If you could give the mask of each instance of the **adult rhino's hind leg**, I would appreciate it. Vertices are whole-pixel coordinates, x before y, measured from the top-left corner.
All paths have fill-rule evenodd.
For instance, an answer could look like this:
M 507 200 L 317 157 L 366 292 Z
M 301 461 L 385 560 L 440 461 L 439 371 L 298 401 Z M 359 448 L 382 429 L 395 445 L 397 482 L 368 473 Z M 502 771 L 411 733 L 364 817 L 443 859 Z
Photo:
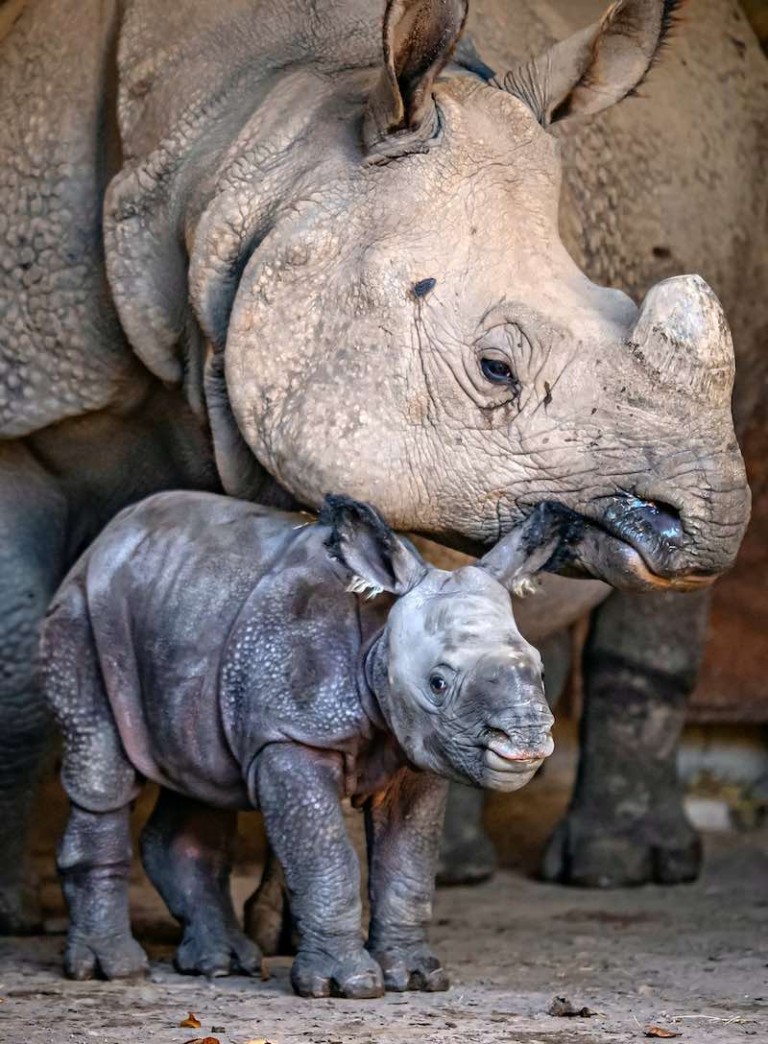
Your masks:
M 49 741 L 50 717 L 35 678 L 34 667 L 40 622 L 64 566 L 66 503 L 53 482 L 20 442 L 0 446 L 0 934 L 17 934 L 40 929 L 40 913 L 26 858 L 27 827 L 33 798 Z
M 141 853 L 145 869 L 173 915 L 183 927 L 183 937 L 175 958 L 176 967 L 180 972 L 215 977 L 236 973 L 258 975 L 261 967 L 261 954 L 258 948 L 240 929 L 232 902 L 229 885 L 236 825 L 236 812 L 214 809 L 170 791 L 162 790 L 155 808 L 141 836 Z
M 617 887 L 653 881 L 666 884 L 690 881 L 696 878 L 702 861 L 699 837 L 685 816 L 675 760 L 688 698 L 696 679 L 706 635 L 709 601 L 707 594 L 641 593 L 615 592 L 597 611 L 584 655 L 585 703 L 581 726 L 581 754 L 576 786 L 567 815 L 550 841 L 543 862 L 543 876 L 549 880 L 594 887 Z

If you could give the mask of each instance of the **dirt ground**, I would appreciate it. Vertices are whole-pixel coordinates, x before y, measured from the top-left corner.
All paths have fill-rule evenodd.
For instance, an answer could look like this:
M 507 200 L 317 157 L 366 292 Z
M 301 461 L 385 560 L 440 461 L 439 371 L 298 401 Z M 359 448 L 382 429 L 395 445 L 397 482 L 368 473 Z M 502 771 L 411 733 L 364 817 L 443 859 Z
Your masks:
M 447 994 L 390 995 L 381 1001 L 301 1000 L 290 993 L 287 959 L 270 961 L 268 982 L 234 978 L 209 982 L 175 975 L 171 962 L 176 929 L 154 892 L 137 871 L 132 898 L 136 931 L 152 958 L 152 979 L 144 984 L 70 983 L 61 978 L 63 908 L 52 870 L 51 840 L 60 831 L 64 805 L 54 781 L 48 785 L 37 826 L 36 860 L 43 880 L 49 935 L 0 942 L 0 1043 L 7 1044 L 182 1044 L 195 1038 L 214 1037 L 222 1044 L 269 1041 L 273 1044 L 606 1044 L 643 1040 L 650 1024 L 681 1034 L 681 1044 L 718 1044 L 749 1040 L 768 1043 L 768 829 L 708 836 L 705 875 L 693 886 L 598 892 L 558 888 L 530 877 L 543 842 L 566 804 L 574 757 L 572 744 L 564 743 L 546 773 L 519 794 L 490 800 L 489 824 L 500 849 L 504 869 L 486 886 L 440 891 L 436 901 L 433 943 L 451 972 L 452 988 Z M 245 838 L 235 883 L 238 899 L 244 899 L 257 879 L 260 840 L 253 828 Z M 556 1017 L 547 1013 L 555 995 L 592 1010 L 592 1017 Z M 190 1010 L 200 1018 L 200 1030 L 178 1026 Z

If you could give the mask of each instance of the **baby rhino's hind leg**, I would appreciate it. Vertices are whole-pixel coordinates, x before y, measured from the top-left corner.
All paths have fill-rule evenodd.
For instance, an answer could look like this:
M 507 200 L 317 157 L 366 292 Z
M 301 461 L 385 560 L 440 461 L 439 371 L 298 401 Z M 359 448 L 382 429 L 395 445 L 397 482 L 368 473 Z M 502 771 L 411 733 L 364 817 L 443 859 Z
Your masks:
M 249 975 L 257 975 L 261 967 L 261 954 L 258 948 L 240 929 L 232 902 L 229 886 L 233 843 L 236 831 L 236 812 L 214 809 L 170 791 L 162 790 L 155 809 L 142 834 L 141 843 L 142 859 L 148 875 L 183 929 L 183 937 L 175 959 L 178 970 L 184 973 L 220 976 L 238 972 Z
M 146 955 L 131 934 L 129 915 L 128 888 L 131 860 L 131 844 L 128 807 L 105 813 L 93 813 L 73 805 L 65 834 L 58 852 L 58 864 L 71 921 L 65 953 L 65 971 L 69 977 L 80 980 L 101 976 L 107 979 L 141 978 L 149 971 Z
M 137 792 L 137 776 L 124 751 L 103 686 L 98 660 L 94 649 L 83 592 L 78 583 L 73 581 L 57 598 L 46 621 L 41 648 L 41 671 L 46 698 L 56 713 L 64 744 L 62 782 L 71 802 L 70 817 L 57 854 L 57 863 L 70 916 L 70 925 L 65 955 L 65 972 L 74 979 L 89 979 L 97 975 L 109 979 L 142 977 L 148 970 L 146 955 L 130 934 L 128 884 L 131 864 L 130 805 Z

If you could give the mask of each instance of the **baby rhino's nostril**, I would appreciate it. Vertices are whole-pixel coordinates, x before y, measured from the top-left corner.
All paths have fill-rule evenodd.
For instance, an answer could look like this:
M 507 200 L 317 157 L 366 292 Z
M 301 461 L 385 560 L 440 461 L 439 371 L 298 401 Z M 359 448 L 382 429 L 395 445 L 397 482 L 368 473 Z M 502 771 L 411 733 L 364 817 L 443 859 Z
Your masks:
M 490 728 L 487 732 L 487 739 L 490 741 L 506 742 L 510 739 L 509 734 L 499 728 Z
M 514 762 L 526 762 L 543 760 L 552 752 L 553 744 L 550 734 L 550 725 L 543 723 L 539 725 L 505 730 L 491 727 L 487 733 L 487 747 L 503 759 Z

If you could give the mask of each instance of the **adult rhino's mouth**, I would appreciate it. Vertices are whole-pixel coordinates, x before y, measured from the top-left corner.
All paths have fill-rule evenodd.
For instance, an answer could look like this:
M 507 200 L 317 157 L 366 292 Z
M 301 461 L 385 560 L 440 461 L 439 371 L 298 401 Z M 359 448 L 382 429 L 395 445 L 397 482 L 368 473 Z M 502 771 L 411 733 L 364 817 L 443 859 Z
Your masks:
M 685 536 L 679 512 L 672 506 L 634 496 L 622 494 L 597 500 L 589 513 L 579 513 L 584 526 L 578 536 L 562 554 L 562 564 L 556 563 L 556 569 L 564 575 L 585 575 L 606 581 L 614 586 L 677 590 L 697 589 L 712 583 L 716 577 L 715 573 L 690 568 L 685 547 Z

